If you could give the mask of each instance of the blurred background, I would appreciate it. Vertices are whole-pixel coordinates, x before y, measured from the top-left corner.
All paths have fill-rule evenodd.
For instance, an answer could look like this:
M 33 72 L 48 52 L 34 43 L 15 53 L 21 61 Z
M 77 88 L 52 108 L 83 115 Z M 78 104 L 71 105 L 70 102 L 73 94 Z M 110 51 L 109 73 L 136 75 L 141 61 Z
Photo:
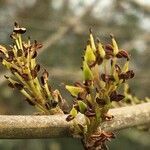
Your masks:
M 28 29 L 26 35 L 31 37 L 32 40 L 36 40 L 43 43 L 44 47 L 39 52 L 38 60 L 43 66 L 49 70 L 50 76 L 50 80 L 52 87 L 60 90 L 65 98 L 68 97 L 63 88 L 61 83 L 71 83 L 82 78 L 80 70 L 81 64 L 81 56 L 87 40 L 89 32 L 89 28 L 92 27 L 94 36 L 99 38 L 103 43 L 110 42 L 109 34 L 113 32 L 118 42 L 120 47 L 128 50 L 132 57 L 131 67 L 135 70 L 136 76 L 130 83 L 132 93 L 142 99 L 146 97 L 150 97 L 150 92 L 149 88 L 150 84 L 150 71 L 149 67 L 150 53 L 149 49 L 150 45 L 150 0 L 73 0 L 0 0 L 0 44 L 5 45 L 11 44 L 9 36 L 13 28 L 13 25 L 15 21 Z M 66 138 L 59 138 L 61 139 L 23 140 L 0 140 L 0 150 L 30 150 L 34 149 L 39 150 L 82 150 L 82 146 L 79 140 Z M 3 66 L 0 66 L 0 114 L 32 114 L 36 111 L 24 101 L 24 97 L 17 91 L 8 88 L 7 83 L 3 77 L 5 74 L 9 74 Z M 118 132 L 116 139 L 109 144 L 112 150 L 150 150 L 150 133 L 142 131 L 138 131 L 137 129 L 129 129 Z

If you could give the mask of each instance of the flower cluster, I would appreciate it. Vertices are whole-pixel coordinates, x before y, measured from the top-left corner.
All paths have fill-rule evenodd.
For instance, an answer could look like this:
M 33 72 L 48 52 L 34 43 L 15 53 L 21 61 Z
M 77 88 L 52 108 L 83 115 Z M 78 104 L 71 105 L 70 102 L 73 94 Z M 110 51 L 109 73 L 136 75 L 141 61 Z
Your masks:
M 112 101 L 118 102 L 124 99 L 126 97 L 122 94 L 120 89 L 125 82 L 126 84 L 126 80 L 133 78 L 134 74 L 133 70 L 129 70 L 129 59 L 130 61 L 129 55 L 126 50 L 119 49 L 113 35 L 111 35 L 112 44 L 102 45 L 98 39 L 96 43 L 90 30 L 90 37 L 88 41 L 84 52 L 82 69 L 83 75 L 83 82 L 77 82 L 73 85 L 66 85 L 66 88 L 74 98 L 74 104 L 72 109 L 66 120 L 69 121 L 73 120 L 77 116 L 79 112 L 84 115 L 87 123 L 76 124 L 76 132 L 84 137 L 85 147 L 87 148 L 88 143 L 90 136 L 96 132 L 97 128 L 101 122 L 105 119 L 111 119 L 107 114 L 108 111 L 111 107 Z M 98 141 L 100 142 L 101 137 L 100 135 Z M 93 145 L 97 141 L 92 141 Z M 104 138 L 103 141 L 108 140 Z
M 26 33 L 26 28 L 20 27 L 16 22 L 14 26 L 13 32 L 10 36 L 11 38 L 14 42 L 15 43 L 8 48 L 4 48 L 6 47 L 0 45 L 0 56 L 2 64 L 10 70 L 13 75 L 12 77 L 9 77 L 5 75 L 5 78 L 9 81 L 8 85 L 12 88 L 16 88 L 26 97 L 26 101 L 31 105 L 34 106 L 45 114 L 47 114 L 64 113 L 61 109 L 62 106 L 64 101 L 61 96 L 60 92 L 57 90 L 53 91 L 51 87 L 48 83 L 49 73 L 44 69 L 41 74 L 40 71 L 41 69 L 40 64 L 37 63 L 36 60 L 38 49 L 42 48 L 42 44 L 41 44 L 36 41 L 35 40 L 32 44 L 29 37 L 26 42 L 22 40 L 22 34 Z M 39 73 L 41 76 L 39 79 Z
M 74 129 L 73 134 L 81 135 L 83 144 L 85 149 L 91 150 L 96 149 L 102 150 L 107 149 L 105 142 L 109 140 L 114 137 L 114 134 L 103 131 L 97 131 L 98 127 L 102 121 L 109 120 L 113 117 L 107 114 L 108 110 L 112 107 L 112 101 L 118 102 L 124 99 L 127 94 L 125 93 L 123 94 L 122 86 L 125 85 L 127 80 L 133 78 L 134 74 L 133 70 L 129 70 L 129 62 L 130 58 L 128 52 L 119 48 L 112 34 L 111 36 L 112 44 L 102 44 L 98 39 L 95 43 L 92 33 L 90 29 L 90 36 L 85 49 L 83 57 L 82 71 L 83 73 L 83 82 L 75 82 L 74 85 L 66 85 L 65 87 L 70 93 L 74 99 L 73 106 L 71 110 L 66 119 L 68 121 L 74 120 Z M 26 97 L 26 101 L 31 105 L 36 107 L 39 110 L 45 114 L 62 114 L 66 112 L 66 101 L 62 97 L 58 90 L 53 90 L 49 83 L 49 74 L 46 69 L 41 70 L 41 65 L 36 62 L 36 59 L 38 51 L 43 45 L 37 42 L 38 41 L 31 42 L 29 37 L 26 41 L 22 39 L 22 35 L 26 32 L 25 28 L 21 27 L 16 23 L 15 23 L 13 32 L 10 36 L 15 43 L 7 48 L 1 45 L 0 46 L 0 58 L 1 62 L 7 69 L 11 71 L 13 77 L 6 76 L 5 74 L 5 78 L 9 81 L 8 85 L 12 88 L 16 88 Z M 80 113 L 85 119 L 85 121 L 79 123 L 77 119 L 76 121 L 76 116 Z

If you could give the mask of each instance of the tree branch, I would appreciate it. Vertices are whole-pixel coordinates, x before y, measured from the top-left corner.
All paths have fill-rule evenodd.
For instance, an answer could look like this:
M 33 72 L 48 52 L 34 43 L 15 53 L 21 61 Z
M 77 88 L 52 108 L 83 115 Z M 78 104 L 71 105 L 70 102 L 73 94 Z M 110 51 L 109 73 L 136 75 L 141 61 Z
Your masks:
M 7 139 L 14 139 L 37 138 L 46 138 L 63 137 L 67 137 L 72 136 L 70 128 L 72 126 L 72 122 L 67 122 L 65 121 L 66 115 L 61 115 L 41 116 L 13 116 L 1 115 L 0 118 L 0 138 Z M 139 104 L 137 105 L 124 107 L 120 108 L 112 109 L 108 112 L 114 116 L 114 119 L 111 121 L 107 121 L 102 123 L 100 127 L 101 128 L 106 131 L 111 131 L 118 130 L 144 124 L 150 124 L 150 103 L 142 103 L 144 104 Z M 78 117 L 79 121 L 84 121 L 83 115 L 79 115 Z

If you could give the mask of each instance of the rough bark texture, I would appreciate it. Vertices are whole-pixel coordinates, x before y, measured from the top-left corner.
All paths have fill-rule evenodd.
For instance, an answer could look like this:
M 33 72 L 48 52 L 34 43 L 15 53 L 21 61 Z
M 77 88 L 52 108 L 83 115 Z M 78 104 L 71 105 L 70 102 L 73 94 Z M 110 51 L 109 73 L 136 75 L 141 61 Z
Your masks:
M 15 115 L 10 116 L 4 115 L 0 115 L 0 138 L 5 139 L 12 139 L 37 138 L 46 138 L 63 137 L 67 137 L 72 136 L 70 129 L 72 122 L 69 122 L 69 123 L 65 121 L 66 115 L 43 116 L 13 116 Z M 135 126 L 139 125 L 148 124 L 150 125 L 150 103 L 143 103 L 145 104 L 140 104 L 138 105 L 119 108 L 115 109 L 112 109 L 108 112 L 114 116 L 114 120 L 110 121 L 103 122 L 100 126 L 103 130 L 110 131 L 118 130 Z M 80 121 L 84 120 L 83 116 L 79 115 L 78 118 Z

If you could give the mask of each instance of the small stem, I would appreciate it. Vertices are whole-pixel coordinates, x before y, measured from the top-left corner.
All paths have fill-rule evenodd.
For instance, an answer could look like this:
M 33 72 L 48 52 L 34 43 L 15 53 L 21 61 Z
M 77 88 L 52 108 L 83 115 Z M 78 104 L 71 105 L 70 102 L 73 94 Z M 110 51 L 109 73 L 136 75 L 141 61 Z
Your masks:
M 37 102 L 34 100 L 33 99 L 23 88 L 22 90 L 20 90 L 23 95 L 29 99 L 35 104 L 38 109 L 48 114 L 49 114 L 49 111 L 42 106 Z
M 21 51 L 22 50 L 23 52 L 23 48 L 22 41 L 21 34 L 18 34 L 18 38 Z
M 15 40 L 16 44 L 19 50 L 20 48 L 21 50 L 20 44 L 18 39 L 18 35 L 17 33 L 17 38 Z
M 49 90 L 48 84 L 47 81 L 45 85 L 44 83 L 44 88 L 47 94 L 51 101 L 52 97 L 52 96 Z

